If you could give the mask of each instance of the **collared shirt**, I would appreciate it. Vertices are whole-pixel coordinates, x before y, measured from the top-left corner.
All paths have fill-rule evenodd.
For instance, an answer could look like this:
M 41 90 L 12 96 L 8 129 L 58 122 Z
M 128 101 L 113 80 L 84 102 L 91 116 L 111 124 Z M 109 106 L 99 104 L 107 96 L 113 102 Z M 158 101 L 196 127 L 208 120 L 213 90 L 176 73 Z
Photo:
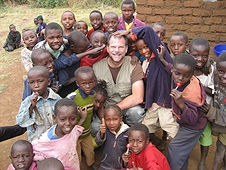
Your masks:
M 85 93 L 79 88 L 78 88 L 80 95 L 81 93 L 82 98 L 86 98 L 90 95 L 94 95 L 95 93 L 93 89 L 89 95 L 88 95 Z
M 53 125 L 53 121 L 54 107 L 57 101 L 61 99 L 61 98 L 58 94 L 54 93 L 52 89 L 48 88 L 49 94 L 47 99 L 45 99 L 40 96 L 38 96 L 37 103 L 35 108 L 31 114 L 30 116 L 29 111 L 29 109 L 31 105 L 31 99 L 33 94 L 29 96 L 22 102 L 18 113 L 16 117 L 16 120 L 18 124 L 22 127 L 27 127 L 28 135 L 28 141 L 32 141 L 36 138 L 37 138 L 48 129 Z

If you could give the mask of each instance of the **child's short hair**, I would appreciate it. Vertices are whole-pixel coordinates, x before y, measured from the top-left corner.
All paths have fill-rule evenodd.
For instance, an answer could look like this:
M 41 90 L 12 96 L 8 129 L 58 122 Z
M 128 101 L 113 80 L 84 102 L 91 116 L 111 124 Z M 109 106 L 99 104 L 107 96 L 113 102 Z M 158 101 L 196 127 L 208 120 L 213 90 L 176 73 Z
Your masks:
M 190 66 L 193 72 L 194 70 L 195 72 L 196 66 L 196 62 L 194 58 L 190 55 L 185 53 L 180 53 L 182 54 L 177 55 L 177 57 L 175 57 L 173 64 L 174 67 L 176 64 L 183 64 L 187 66 Z
M 91 67 L 87 66 L 81 66 L 83 67 L 79 67 L 74 73 L 74 75 L 77 82 L 78 78 L 78 74 L 81 73 L 92 73 L 96 79 L 96 75 L 95 77 L 94 71 Z
M 119 115 L 122 116 L 122 112 L 121 114 L 122 110 L 121 109 L 118 105 L 114 104 L 110 104 L 112 105 L 108 105 L 105 109 L 105 113 L 110 109 L 114 109 L 118 111 Z
M 76 47 L 76 46 L 80 46 L 81 43 L 88 42 L 88 39 L 87 38 L 82 32 L 74 30 L 74 31 L 71 32 L 68 36 L 68 41 L 69 45 L 73 45 L 72 44 Z
M 10 24 L 9 27 L 10 30 L 10 27 L 14 26 L 15 28 L 15 25 L 14 24 Z
M 107 88 L 107 86 L 106 81 L 101 79 L 99 80 L 98 80 L 97 84 L 94 88 L 93 90 L 97 93 L 98 93 L 102 94 L 106 99 L 108 95 L 106 88 Z
M 104 16 L 105 19 L 108 15 L 113 15 L 114 17 L 118 19 L 118 15 L 114 12 L 107 12 Z
M 22 30 L 22 38 L 24 41 L 24 33 L 30 31 L 34 33 L 35 35 L 36 36 L 37 36 L 34 30 L 30 29 L 26 29 L 28 28 Z
M 76 110 L 76 114 L 77 112 L 77 107 L 76 103 L 72 100 L 68 98 L 62 98 L 64 99 L 60 99 L 59 102 L 58 100 L 54 107 L 54 115 L 56 116 L 58 112 L 58 109 L 63 106 L 72 107 Z
M 39 55 L 45 53 L 47 53 L 52 56 L 50 52 L 46 49 L 42 48 L 38 48 L 33 50 L 32 49 L 31 58 L 33 65 L 36 65 L 36 59 L 39 58 Z
M 134 10 L 136 9 L 135 4 L 133 0 L 123 0 L 121 4 L 121 9 L 124 3 L 125 4 L 131 4 L 132 5 Z
M 28 71 L 28 75 L 29 77 L 29 73 L 33 71 L 42 71 L 43 75 L 44 74 L 47 79 L 49 79 L 49 73 L 46 67 L 38 65 L 33 67 Z
M 66 12 L 65 10 L 61 16 L 61 20 L 63 16 L 63 15 L 68 12 L 69 14 L 70 12 L 75 20 L 75 16 L 73 12 L 68 10 Z
M 209 51 L 210 49 L 210 45 L 208 41 L 208 40 L 205 39 L 205 38 L 199 37 L 194 38 L 192 41 L 191 40 L 189 47 L 189 49 L 190 51 L 193 46 L 197 46 L 201 45 L 207 47 Z
M 91 11 L 89 16 L 91 16 L 91 14 L 96 13 L 100 14 L 101 18 L 103 18 L 103 16 L 101 12 L 97 10 L 92 10 L 94 11 Z
M 51 170 L 56 170 L 54 169 L 60 170 L 64 170 L 64 167 L 60 160 L 59 160 L 56 158 L 47 158 L 39 162 L 37 166 L 37 170 L 48 170 L 46 169 Z
M 45 35 L 47 35 L 47 31 L 50 30 L 60 30 L 62 33 L 63 35 L 63 30 L 61 26 L 57 23 L 56 22 L 52 22 L 48 24 L 45 29 Z
M 93 32 L 90 37 L 90 40 L 92 40 L 92 37 L 97 33 L 102 33 L 105 37 L 105 33 L 104 32 L 100 30 L 97 30 Z
M 220 62 L 226 62 L 226 52 L 221 53 L 218 57 L 216 62 L 216 66 L 218 66 Z
M 176 32 L 170 37 L 172 38 L 174 36 L 182 36 L 187 44 L 188 42 L 188 37 L 184 32 L 178 31 L 180 32 Z
M 78 25 L 78 23 L 84 23 L 86 27 L 87 31 L 88 30 L 88 26 L 86 22 L 82 20 L 80 20 L 76 22 L 74 26 L 75 29 Z
M 26 146 L 30 147 L 30 148 L 33 152 L 33 147 L 31 143 L 29 141 L 25 140 L 19 140 L 17 141 L 12 145 L 11 150 L 11 156 L 14 148 L 14 147 L 24 145 L 28 145 Z
M 146 138 L 149 138 L 149 131 L 146 125 L 140 123 L 136 123 L 132 125 L 129 130 L 129 134 L 131 131 L 139 131 L 144 132 Z
M 152 24 L 151 23 L 151 27 L 155 27 L 153 26 L 158 25 L 164 28 L 164 31 L 166 31 L 165 25 L 161 22 L 156 22 Z

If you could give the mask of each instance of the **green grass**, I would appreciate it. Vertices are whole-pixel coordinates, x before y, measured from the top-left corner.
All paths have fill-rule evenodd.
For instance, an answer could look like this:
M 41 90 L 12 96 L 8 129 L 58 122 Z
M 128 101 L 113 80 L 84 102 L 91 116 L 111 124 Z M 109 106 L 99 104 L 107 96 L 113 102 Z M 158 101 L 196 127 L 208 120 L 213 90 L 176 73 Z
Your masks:
M 51 9 L 39 8 L 33 8 L 28 5 L 21 5 L 8 7 L 0 8 L 0 21 L 1 25 L 0 34 L 0 80 L 6 79 L 10 74 L 6 74 L 3 72 L 6 68 L 10 68 L 13 64 L 17 64 L 20 59 L 20 52 L 22 48 L 15 50 L 12 52 L 7 52 L 2 48 L 8 35 L 9 29 L 8 30 L 9 25 L 13 23 L 16 27 L 18 31 L 22 32 L 23 28 L 29 28 L 35 30 L 35 26 L 32 20 L 39 15 L 43 16 L 44 20 L 47 24 L 50 22 L 56 22 L 61 24 L 61 16 L 64 11 L 68 10 L 72 11 L 75 15 L 77 21 L 80 20 L 84 20 L 88 25 L 90 30 L 91 28 L 89 17 L 90 11 L 97 10 L 101 11 L 103 15 L 108 12 L 112 11 L 121 16 L 121 12 L 120 7 L 116 8 L 111 6 L 104 5 L 103 3 L 91 3 L 85 6 L 82 2 L 81 4 L 76 4 L 71 8 L 55 8 Z M 0 93 L 9 85 L 5 84 L 0 84 Z
M 6 73 L 8 74 L 4 74 L 0 75 L 0 80 L 2 80 L 6 78 L 10 75 L 12 74 L 10 73 Z
M 9 85 L 6 84 L 0 84 L 0 93 Z

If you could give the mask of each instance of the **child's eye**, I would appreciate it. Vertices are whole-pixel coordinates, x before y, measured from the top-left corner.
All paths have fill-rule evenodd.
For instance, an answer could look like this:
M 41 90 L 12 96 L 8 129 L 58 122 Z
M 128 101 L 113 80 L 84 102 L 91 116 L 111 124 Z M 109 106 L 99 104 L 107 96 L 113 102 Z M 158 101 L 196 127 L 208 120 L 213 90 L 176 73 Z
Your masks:
M 218 70 L 219 75 L 220 74 L 223 74 L 225 72 L 221 70 Z
M 69 119 L 74 120 L 76 119 L 76 117 L 72 117 Z

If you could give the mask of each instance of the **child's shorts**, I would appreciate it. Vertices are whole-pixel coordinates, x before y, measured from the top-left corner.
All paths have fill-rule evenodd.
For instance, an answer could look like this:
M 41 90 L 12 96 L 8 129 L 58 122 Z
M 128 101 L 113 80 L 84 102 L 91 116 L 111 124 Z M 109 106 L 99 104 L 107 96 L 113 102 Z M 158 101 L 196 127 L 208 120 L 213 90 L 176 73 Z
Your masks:
M 211 124 L 212 123 L 208 122 L 199 140 L 199 143 L 203 146 L 210 146 L 212 143 L 212 131 Z
M 149 131 L 149 133 L 155 133 L 160 127 L 167 132 L 168 135 L 173 138 L 177 133 L 178 131 L 179 126 L 172 114 L 172 112 L 170 108 L 167 108 L 159 106 L 155 103 L 153 103 L 152 107 L 147 110 L 146 115 L 142 123 L 146 125 L 148 127 Z

